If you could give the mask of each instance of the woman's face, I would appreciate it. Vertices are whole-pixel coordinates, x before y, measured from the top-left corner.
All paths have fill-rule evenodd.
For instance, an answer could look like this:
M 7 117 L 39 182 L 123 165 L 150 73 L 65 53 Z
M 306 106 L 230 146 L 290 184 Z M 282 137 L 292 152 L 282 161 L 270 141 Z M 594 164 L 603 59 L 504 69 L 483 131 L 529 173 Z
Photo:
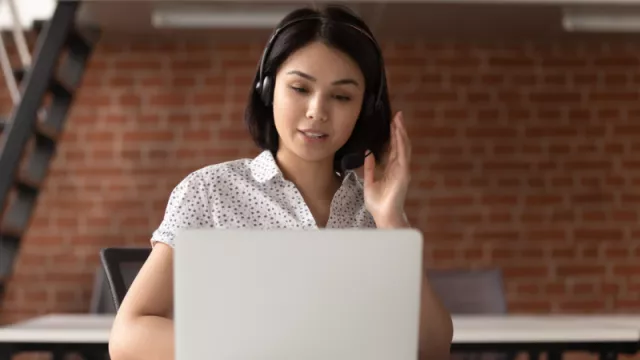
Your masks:
M 334 154 L 347 142 L 359 116 L 362 104 L 365 84 L 363 75 L 356 62 L 343 52 L 329 47 L 321 42 L 313 42 L 290 55 L 277 71 L 273 102 L 275 125 L 279 135 L 279 151 L 296 156 L 307 161 L 333 161 Z

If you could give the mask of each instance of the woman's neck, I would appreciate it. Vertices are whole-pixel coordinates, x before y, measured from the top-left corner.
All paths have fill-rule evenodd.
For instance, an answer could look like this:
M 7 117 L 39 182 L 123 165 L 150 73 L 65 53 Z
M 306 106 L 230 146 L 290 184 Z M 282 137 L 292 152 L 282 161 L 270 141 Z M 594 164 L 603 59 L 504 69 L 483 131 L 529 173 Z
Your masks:
M 276 161 L 285 178 L 293 182 L 305 198 L 314 201 L 326 200 L 330 201 L 341 183 L 333 168 L 333 158 L 317 161 L 307 161 L 288 151 L 283 151 L 278 151 L 276 155 Z

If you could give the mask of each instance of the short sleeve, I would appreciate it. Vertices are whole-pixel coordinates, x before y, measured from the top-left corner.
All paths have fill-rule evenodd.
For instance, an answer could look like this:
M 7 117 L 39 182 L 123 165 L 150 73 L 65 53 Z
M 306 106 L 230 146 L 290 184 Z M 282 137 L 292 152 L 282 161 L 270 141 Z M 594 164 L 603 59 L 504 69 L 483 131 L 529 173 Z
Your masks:
M 183 179 L 172 191 L 170 195 L 163 219 L 160 225 L 153 233 L 151 240 L 152 246 L 157 242 L 161 242 L 173 247 L 175 246 L 174 240 L 176 235 L 179 230 L 191 228 L 204 228 L 213 226 L 211 210 L 208 198 L 208 194 L 209 190 L 207 184 L 202 175 L 198 172 L 193 172 Z

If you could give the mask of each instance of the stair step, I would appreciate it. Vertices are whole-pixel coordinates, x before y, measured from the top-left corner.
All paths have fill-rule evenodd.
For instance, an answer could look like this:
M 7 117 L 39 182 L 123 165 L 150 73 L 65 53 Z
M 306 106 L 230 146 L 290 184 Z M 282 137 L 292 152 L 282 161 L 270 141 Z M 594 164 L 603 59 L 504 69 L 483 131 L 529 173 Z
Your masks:
M 66 96 L 66 97 L 70 96 L 71 92 L 70 86 L 61 80 L 54 76 L 51 81 L 49 87 L 53 94 L 57 96 Z M 17 81 L 20 82 L 23 80 L 26 74 L 26 70 L 22 68 L 18 69 L 14 69 L 14 75 Z
M 36 122 L 36 127 L 35 131 L 36 135 L 47 139 L 52 142 L 57 142 L 60 136 L 60 130 L 56 129 L 54 125 L 50 124 L 46 115 L 45 114 L 44 120 Z
M 0 236 L 4 236 L 16 238 L 19 238 L 23 236 L 23 230 L 16 226 L 9 224 L 5 224 L 7 225 L 2 225 L 0 228 Z
M 60 130 L 56 129 L 54 125 L 49 123 L 49 122 L 45 120 L 36 122 L 36 127 L 35 131 L 36 135 L 48 139 L 49 141 L 56 142 L 59 140 L 60 134 Z M 0 118 L 0 135 L 8 125 L 8 121 L 4 118 Z M 44 117 L 42 118 L 46 119 L 46 112 Z
M 72 52 L 79 54 L 88 54 L 91 50 L 95 41 L 94 37 L 97 37 L 98 29 L 89 29 L 91 34 L 85 34 L 77 28 L 74 27 L 70 32 L 67 40 L 66 45 L 70 48 Z M 35 20 L 33 23 L 33 28 L 38 35 L 41 32 L 47 24 L 49 20 Z
M 38 192 L 40 189 L 40 184 L 41 183 L 36 180 L 28 178 L 24 175 L 19 177 L 16 183 L 18 190 L 19 191 Z
M 85 57 L 91 52 L 92 46 L 92 42 L 84 35 L 77 29 L 74 29 L 70 34 L 67 43 L 68 48 L 69 47 L 70 51 L 76 54 L 81 55 Z
M 8 235 L 4 235 L 0 233 L 0 289 L 2 286 L 1 280 L 6 279 L 10 276 L 13 266 L 13 262 L 16 256 L 18 250 L 19 238 L 14 236 Z
M 44 136 L 37 134 L 35 139 L 34 148 L 24 157 L 24 163 L 23 172 L 19 175 L 17 183 L 23 185 L 26 189 L 30 186 L 36 191 L 44 181 L 50 167 L 50 163 L 56 151 L 56 142 Z
M 17 238 L 21 238 L 25 233 L 29 223 L 29 220 L 35 208 L 39 191 L 39 187 L 37 181 L 30 181 L 22 176 L 17 182 L 15 187 L 17 195 L 8 205 L 5 211 L 4 218 L 0 226 L 0 235 L 8 235 Z

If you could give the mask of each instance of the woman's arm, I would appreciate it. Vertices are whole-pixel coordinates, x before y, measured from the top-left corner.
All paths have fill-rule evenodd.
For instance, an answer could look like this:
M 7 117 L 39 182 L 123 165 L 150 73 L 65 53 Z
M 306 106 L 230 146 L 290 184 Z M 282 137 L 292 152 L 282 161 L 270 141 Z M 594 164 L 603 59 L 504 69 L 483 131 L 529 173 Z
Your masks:
M 112 360 L 174 360 L 173 290 L 173 249 L 163 243 L 156 243 L 150 255 L 134 280 L 116 316 L 109 340 L 109 353 Z
M 423 271 L 420 324 L 419 350 L 420 354 L 419 360 L 428 360 L 449 359 L 450 355 L 450 351 L 453 334 L 453 326 L 451 317 L 449 313 L 444 307 L 432 289 L 426 275 L 426 271 Z
M 453 334 L 453 326 L 451 316 L 432 289 L 428 280 L 426 268 L 423 269 L 421 301 L 420 326 L 419 346 L 420 360 L 430 360 L 449 359 L 450 355 L 450 350 Z M 380 228 L 407 228 L 411 226 L 404 215 L 402 217 L 388 221 L 382 222 L 376 227 Z

